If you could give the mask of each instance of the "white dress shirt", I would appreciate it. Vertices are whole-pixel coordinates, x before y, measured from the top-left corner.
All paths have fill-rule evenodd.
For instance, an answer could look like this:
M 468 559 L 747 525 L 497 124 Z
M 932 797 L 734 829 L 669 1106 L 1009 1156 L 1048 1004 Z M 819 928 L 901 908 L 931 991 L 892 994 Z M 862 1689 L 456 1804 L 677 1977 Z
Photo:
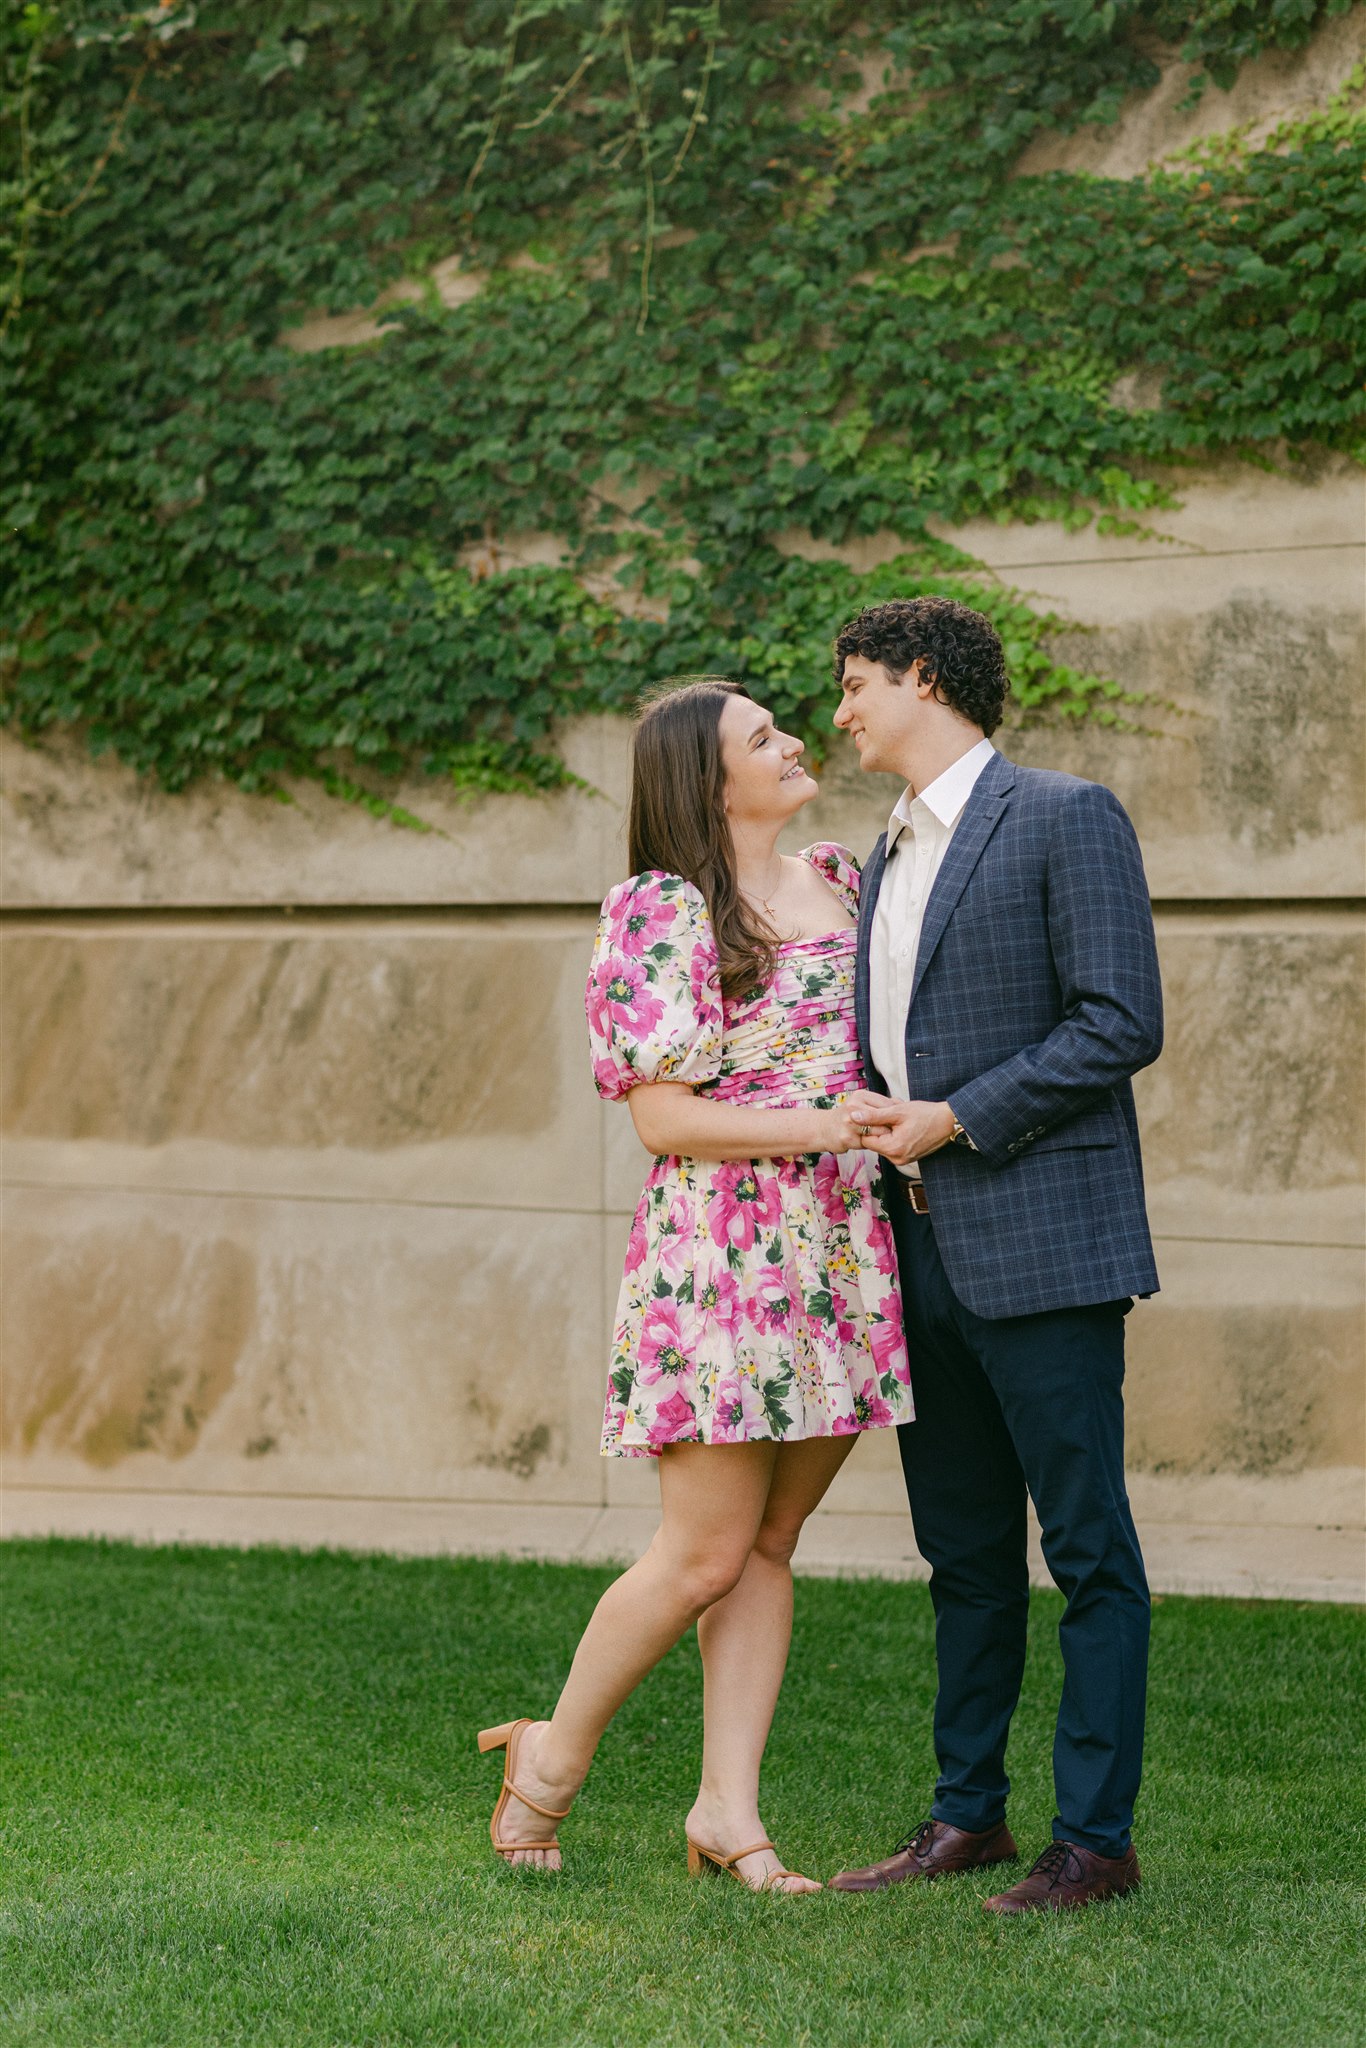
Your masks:
M 887 829 L 887 860 L 873 923 L 870 959 L 870 1047 L 872 1060 L 893 1098 L 909 1099 L 905 1044 L 906 1027 L 926 906 L 952 836 L 976 782 L 996 750 L 985 736 L 914 798 L 907 787 L 894 809 Z M 899 1170 L 915 1181 L 920 1179 L 919 1166 L 914 1161 Z

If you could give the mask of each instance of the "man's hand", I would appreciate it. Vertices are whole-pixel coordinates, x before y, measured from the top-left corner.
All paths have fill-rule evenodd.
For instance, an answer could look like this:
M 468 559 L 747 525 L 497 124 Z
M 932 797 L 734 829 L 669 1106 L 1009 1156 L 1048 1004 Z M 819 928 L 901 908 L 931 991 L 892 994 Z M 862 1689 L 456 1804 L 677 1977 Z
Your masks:
M 955 1119 L 948 1103 L 912 1102 L 879 1096 L 863 1089 L 845 1097 L 843 1106 L 857 1125 L 868 1125 L 867 1136 L 859 1141 L 897 1166 L 903 1166 L 943 1147 L 951 1140 Z

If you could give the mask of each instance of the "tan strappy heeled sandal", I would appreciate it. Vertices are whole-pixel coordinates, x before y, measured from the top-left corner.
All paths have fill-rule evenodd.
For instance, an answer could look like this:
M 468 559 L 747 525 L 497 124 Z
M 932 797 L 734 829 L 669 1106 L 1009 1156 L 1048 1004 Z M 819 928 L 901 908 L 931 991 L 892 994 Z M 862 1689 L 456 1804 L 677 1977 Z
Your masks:
M 768 1873 L 759 1885 L 752 1884 L 734 1867 L 746 1857 L 761 1850 L 776 1850 L 773 1842 L 765 1840 L 742 1849 L 728 1856 L 698 1843 L 686 1836 L 689 1876 L 700 1877 L 709 1869 L 731 1877 L 752 1891 L 766 1891 L 783 1888 L 783 1878 L 802 1874 L 783 1870 Z
M 556 1811 L 545 1807 L 517 1788 L 514 1782 L 518 1747 L 522 1734 L 533 1723 L 528 1717 L 478 1732 L 478 1747 L 481 1754 L 503 1748 L 506 1753 L 502 1787 L 490 1821 L 490 1834 L 494 1852 L 509 1860 L 515 1852 L 542 1849 L 560 1849 L 557 1835 L 545 1841 L 515 1842 L 502 1839 L 499 1833 L 499 1823 L 509 1798 L 514 1796 L 523 1804 L 544 1817 L 557 1821 L 566 1817 L 571 1809 Z

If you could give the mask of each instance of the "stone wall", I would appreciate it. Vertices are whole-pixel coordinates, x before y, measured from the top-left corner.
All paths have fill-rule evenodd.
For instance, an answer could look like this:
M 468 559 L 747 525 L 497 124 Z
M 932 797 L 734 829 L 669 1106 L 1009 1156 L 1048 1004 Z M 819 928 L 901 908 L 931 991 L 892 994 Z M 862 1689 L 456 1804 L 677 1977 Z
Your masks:
M 315 1536 L 380 1544 L 558 1550 L 631 1550 L 650 1527 L 651 1473 L 595 1455 L 608 1334 L 626 1231 L 645 1163 L 624 1110 L 600 1106 L 589 1084 L 580 993 L 599 898 L 624 871 L 625 728 L 604 720 L 565 732 L 567 756 L 599 793 L 459 803 L 426 784 L 395 793 L 439 829 L 425 836 L 390 828 L 305 786 L 284 806 L 208 786 L 171 799 L 72 747 L 1 744 L 3 860 L 3 1526 Z M 1168 998 L 1168 1049 L 1137 1085 L 1163 1291 L 1130 1320 L 1130 1486 L 1151 1553 L 1162 1528 L 1227 1529 L 1234 1551 L 1301 1558 L 1302 1572 L 1249 1571 L 1248 1584 L 1327 1584 L 1303 1547 L 1315 1525 L 1361 1526 L 1363 1490 L 1363 499 L 1361 471 L 1331 464 L 1180 474 L 1162 542 L 987 525 L 947 534 L 1079 629 L 1063 654 L 1145 693 L 1140 734 L 1095 726 L 1007 731 L 1006 751 L 1108 782 L 1132 811 L 1148 863 Z M 1262 56 L 1189 109 L 1179 62 L 1106 128 L 1037 141 L 1020 167 L 1132 175 L 1201 135 L 1245 124 L 1256 138 L 1335 93 L 1366 51 L 1366 9 L 1353 7 L 1296 54 Z M 827 1557 L 894 1569 L 910 1550 L 892 1444 L 863 1441 L 829 1504 Z M 800 835 L 870 846 L 895 792 L 865 780 L 837 742 Z M 372 309 L 309 323 L 284 339 L 309 350 L 348 345 L 376 333 Z M 432 272 L 432 288 L 452 303 L 479 290 L 453 259 Z M 554 536 L 503 536 L 506 560 L 554 558 Z M 899 551 L 890 534 L 841 552 L 861 568 Z M 1345 1574 L 1360 1579 L 1360 1541 L 1344 1538 Z M 791 552 L 830 552 L 792 533 Z
M 649 1471 L 596 1456 L 609 1319 L 643 1162 L 626 1111 L 597 1103 L 587 1073 L 581 991 L 598 899 L 624 870 L 625 729 L 602 720 L 566 732 L 568 756 L 600 793 L 458 802 L 423 784 L 402 794 L 438 831 L 406 833 L 302 788 L 288 807 L 209 786 L 171 799 L 69 747 L 4 746 L 4 1449 L 9 1511 L 32 1489 L 106 1501 L 132 1493 L 354 1504 L 373 1542 L 413 1503 L 436 1503 L 517 1537 L 619 1507 L 625 1548 L 648 1526 Z M 953 535 L 1081 628 L 1072 654 L 1148 694 L 1140 733 L 1093 727 L 1006 732 L 1008 753 L 1107 781 L 1131 808 L 1149 864 L 1169 1006 L 1168 1050 L 1138 1085 L 1163 1292 L 1131 1318 L 1131 1465 L 1141 1519 L 1294 1525 L 1359 1522 L 1362 1478 L 1362 486 L 1346 467 L 1287 477 L 1238 470 L 1190 483 L 1166 543 L 1105 540 L 1038 527 Z M 866 852 L 896 792 L 861 775 L 838 741 L 796 839 L 830 835 Z M 876 1518 L 901 1512 L 893 1445 L 868 1438 L 832 1495 L 832 1515 Z

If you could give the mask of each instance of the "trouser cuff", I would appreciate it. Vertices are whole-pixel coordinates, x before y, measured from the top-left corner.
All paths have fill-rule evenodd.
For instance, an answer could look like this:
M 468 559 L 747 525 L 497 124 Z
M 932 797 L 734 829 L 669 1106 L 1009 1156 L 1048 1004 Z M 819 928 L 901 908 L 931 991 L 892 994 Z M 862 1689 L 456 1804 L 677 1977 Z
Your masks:
M 1069 1842 L 1107 1859 L 1118 1860 L 1127 1854 L 1131 1845 L 1131 1837 L 1128 1831 L 1118 1835 L 1099 1833 L 1093 1829 L 1073 1827 L 1055 1817 L 1052 1829 L 1052 1840 Z M 955 1821 L 954 1825 L 964 1825 Z
M 931 1819 L 968 1833 L 984 1834 L 1004 1825 L 1006 1817 L 1004 1802 L 999 1807 L 987 1810 L 970 1808 L 936 1797 L 931 1808 Z

